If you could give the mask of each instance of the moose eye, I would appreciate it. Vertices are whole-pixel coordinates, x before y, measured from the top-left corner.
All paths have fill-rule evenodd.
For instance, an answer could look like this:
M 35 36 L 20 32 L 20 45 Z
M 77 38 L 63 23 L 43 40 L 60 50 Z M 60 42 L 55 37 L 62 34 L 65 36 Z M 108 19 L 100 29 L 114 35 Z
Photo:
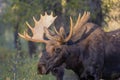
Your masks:
M 55 48 L 55 53 L 60 53 L 61 52 L 61 48 Z

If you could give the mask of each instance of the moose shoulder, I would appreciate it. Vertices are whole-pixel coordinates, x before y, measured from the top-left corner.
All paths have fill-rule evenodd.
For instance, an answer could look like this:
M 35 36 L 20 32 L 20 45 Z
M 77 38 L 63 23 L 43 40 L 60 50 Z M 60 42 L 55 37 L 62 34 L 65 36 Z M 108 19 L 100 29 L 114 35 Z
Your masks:
M 33 37 L 29 36 L 25 31 L 23 35 L 19 34 L 22 38 L 35 42 L 41 42 L 46 44 L 46 48 L 43 54 L 47 54 L 48 57 L 44 58 L 43 57 L 47 55 L 42 55 L 38 66 L 38 70 L 39 70 L 41 74 L 50 72 L 51 71 L 57 70 L 58 77 L 63 77 L 63 71 L 64 73 L 63 67 L 61 68 L 59 68 L 63 65 L 65 68 L 70 69 L 71 69 L 79 76 L 80 80 L 82 79 L 85 80 L 91 79 L 92 80 L 98 80 L 103 77 L 106 78 L 110 78 L 114 73 L 116 74 L 117 73 L 118 74 L 117 78 L 119 76 L 120 72 L 120 51 L 119 49 L 120 45 L 119 38 L 115 38 L 119 36 L 117 33 L 119 33 L 119 31 L 115 33 L 115 36 L 109 36 L 112 32 L 111 33 L 107 33 L 102 30 L 98 25 L 91 23 L 89 23 L 87 22 L 90 16 L 90 13 L 85 11 L 82 17 L 79 14 L 77 21 L 75 25 L 73 26 L 72 18 L 70 16 L 70 31 L 68 35 L 66 37 L 65 31 L 63 27 L 60 27 L 59 31 L 57 31 L 54 27 L 55 33 L 52 32 L 48 29 L 51 24 L 53 23 L 56 18 L 57 17 L 53 17 L 53 15 L 47 15 L 47 13 L 45 13 L 45 16 L 42 16 L 41 14 L 41 18 L 38 22 L 34 17 L 33 19 L 35 23 L 35 27 L 31 27 L 27 22 L 28 27 L 30 28 L 33 33 Z M 45 37 L 49 39 L 45 40 L 43 37 L 45 33 Z M 59 72 L 61 72 L 60 74 L 59 76 Z M 60 79 L 62 80 L 62 78 L 58 78 Z

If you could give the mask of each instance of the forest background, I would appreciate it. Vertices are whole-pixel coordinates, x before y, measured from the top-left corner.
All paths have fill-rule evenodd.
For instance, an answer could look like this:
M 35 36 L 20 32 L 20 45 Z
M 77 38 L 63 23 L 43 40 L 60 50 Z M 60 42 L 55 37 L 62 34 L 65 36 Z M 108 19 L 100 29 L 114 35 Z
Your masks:
M 120 0 L 0 0 L 0 80 L 55 80 L 55 79 L 51 74 L 43 76 L 44 75 L 37 75 L 37 68 L 38 56 L 41 50 L 43 49 L 44 45 L 40 43 L 35 43 L 28 41 L 26 41 L 20 38 L 17 33 L 19 32 L 22 33 L 24 29 L 25 30 L 27 29 L 26 26 L 25 22 L 27 21 L 32 25 L 34 25 L 32 17 L 34 16 L 37 20 L 40 18 L 40 14 L 44 14 L 44 12 L 49 12 L 47 13 L 53 12 L 55 16 L 56 14 L 58 17 L 54 24 L 57 28 L 58 30 L 60 26 L 64 26 L 65 30 L 66 28 L 66 33 L 69 29 L 65 26 L 69 26 L 69 16 L 73 16 L 72 17 L 75 23 L 79 13 L 81 13 L 81 14 L 85 11 L 90 11 L 91 14 L 90 21 L 101 26 L 106 32 L 112 31 L 120 28 Z M 71 71 L 66 70 L 64 78 L 64 80 L 77 80 L 76 75 Z

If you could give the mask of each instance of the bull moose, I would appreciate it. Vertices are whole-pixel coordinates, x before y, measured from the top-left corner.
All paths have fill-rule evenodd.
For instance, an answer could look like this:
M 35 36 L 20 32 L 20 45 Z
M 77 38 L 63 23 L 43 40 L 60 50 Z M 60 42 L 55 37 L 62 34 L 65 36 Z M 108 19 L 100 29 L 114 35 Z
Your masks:
M 115 32 L 107 33 L 102 30 L 99 26 L 93 23 L 89 23 L 88 21 L 90 16 L 90 12 L 84 12 L 83 16 L 81 17 L 79 14 L 77 21 L 75 25 L 73 27 L 73 22 L 71 16 L 70 19 L 70 31 L 68 35 L 67 36 L 63 27 L 60 27 L 59 31 L 58 32 L 54 26 L 54 32 L 48 29 L 57 17 L 58 16 L 53 17 L 53 13 L 50 14 L 52 15 L 48 15 L 46 12 L 44 16 L 42 15 L 41 14 L 41 19 L 37 21 L 33 16 L 33 19 L 35 23 L 35 27 L 31 27 L 28 23 L 26 23 L 31 30 L 33 34 L 33 37 L 29 36 L 27 32 L 23 32 L 25 33 L 23 35 L 19 33 L 19 36 L 27 40 L 35 42 L 39 42 L 44 43 L 46 44 L 45 51 L 43 51 L 43 54 L 38 65 L 38 69 L 41 74 L 46 74 L 50 72 L 51 71 L 54 73 L 55 70 L 58 70 L 55 76 L 60 77 L 58 80 L 62 80 L 62 79 L 64 72 L 64 68 L 70 69 L 74 71 L 79 77 L 80 80 L 98 80 L 102 78 L 104 78 L 110 80 L 112 75 L 112 79 L 115 79 L 120 77 L 120 46 L 119 31 Z M 114 35 L 110 34 L 113 33 Z
M 57 80 L 63 80 L 64 70 L 63 68 L 66 67 L 68 69 L 74 69 L 70 67 L 74 64 L 70 64 L 73 62 L 73 63 L 77 61 L 73 61 L 73 58 L 77 58 L 74 56 L 70 57 L 72 59 L 69 60 L 70 61 L 66 63 L 71 65 L 66 66 L 64 65 L 51 69 L 51 71 L 53 74 L 54 75 L 55 75 Z M 47 71 L 48 67 L 46 65 L 48 64 L 49 60 L 50 57 L 49 57 L 47 53 L 43 52 L 44 54 L 41 53 L 40 56 L 40 58 L 38 66 L 38 70 L 39 74 L 47 74 L 48 72 Z M 118 44 L 118 41 L 120 41 L 120 35 L 119 37 L 120 33 L 120 30 L 114 30 L 116 31 L 106 32 L 107 37 L 109 37 L 110 42 L 114 44 L 114 46 L 115 46 L 119 45 L 118 48 L 119 48 L 120 44 Z M 110 80 L 110 78 L 113 80 L 111 77 L 106 76 L 107 79 Z

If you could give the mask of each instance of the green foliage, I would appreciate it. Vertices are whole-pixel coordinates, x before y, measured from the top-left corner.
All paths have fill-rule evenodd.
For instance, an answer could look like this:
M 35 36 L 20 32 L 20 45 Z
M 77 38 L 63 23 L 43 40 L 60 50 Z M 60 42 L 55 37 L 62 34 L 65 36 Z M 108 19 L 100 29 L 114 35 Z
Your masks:
M 12 50 L 11 52 L 11 50 L 0 47 L 0 80 L 55 80 L 55 77 L 50 74 L 46 75 L 38 75 L 37 73 L 37 69 L 38 57 L 35 57 L 39 55 L 34 56 L 32 59 L 28 57 L 27 53 L 24 53 L 24 56 L 22 58 L 16 55 L 16 51 Z M 65 70 L 65 73 L 64 80 L 78 80 L 76 75 L 71 71 L 67 70 Z
M 7 78 L 11 80 L 55 80 L 55 78 L 50 74 L 45 76 L 39 75 L 37 73 L 37 67 L 38 59 L 37 57 L 33 57 L 32 59 L 24 55 L 24 56 L 25 57 L 21 58 L 14 53 L 16 53 L 15 51 L 11 51 L 6 49 L 0 48 L 0 80 L 6 80 Z
M 4 23 L 11 24 L 11 28 L 15 29 L 14 28 L 14 27 L 18 22 L 20 26 L 20 29 L 24 29 L 24 23 L 29 20 L 30 22 L 32 20 L 32 16 L 39 15 L 37 14 L 41 13 L 42 8 L 41 8 L 39 0 L 30 1 L 29 3 L 29 0 L 23 1 L 25 0 L 21 1 L 23 0 L 13 0 L 10 2 L 12 3 L 7 6 L 5 10 L 6 10 L 5 14 L 2 16 Z

